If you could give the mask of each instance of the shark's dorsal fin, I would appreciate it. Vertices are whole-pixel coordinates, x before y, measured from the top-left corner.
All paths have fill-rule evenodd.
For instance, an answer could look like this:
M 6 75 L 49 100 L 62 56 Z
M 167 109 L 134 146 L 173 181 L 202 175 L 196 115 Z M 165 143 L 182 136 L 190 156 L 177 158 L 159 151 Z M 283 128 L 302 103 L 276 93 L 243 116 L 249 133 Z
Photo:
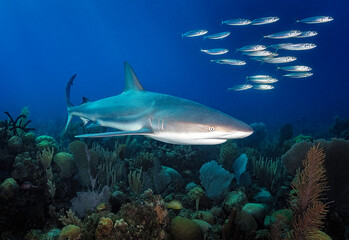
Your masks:
M 82 100 L 83 101 L 82 104 L 89 102 L 91 101 L 87 98 L 85 97 L 83 97 Z
M 136 90 L 140 91 L 144 90 L 138 79 L 131 66 L 126 62 L 124 62 L 125 80 L 125 87 L 124 92 L 131 90 Z

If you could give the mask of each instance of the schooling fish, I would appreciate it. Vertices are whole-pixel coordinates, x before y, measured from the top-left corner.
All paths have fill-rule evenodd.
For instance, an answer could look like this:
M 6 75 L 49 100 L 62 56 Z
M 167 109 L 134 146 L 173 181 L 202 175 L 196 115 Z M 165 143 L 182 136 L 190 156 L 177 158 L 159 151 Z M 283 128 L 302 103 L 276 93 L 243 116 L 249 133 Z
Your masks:
M 274 86 L 265 84 L 260 84 L 262 85 L 257 85 L 253 86 L 253 89 L 260 90 L 269 90 L 274 89 Z
M 255 79 L 251 79 L 250 81 L 254 83 L 265 84 L 271 84 L 277 82 L 278 80 L 274 78 L 257 78 Z
M 284 56 L 284 57 L 268 58 L 262 61 L 269 63 L 275 64 L 286 63 L 291 62 L 297 60 L 297 58 L 292 56 Z
M 313 16 L 315 17 L 310 17 L 299 20 L 296 21 L 299 22 L 308 24 L 312 24 L 323 23 L 329 22 L 334 20 L 335 19 L 329 16 Z
M 273 48 L 277 50 L 282 49 L 282 48 L 291 44 L 293 43 L 280 43 L 278 44 L 269 45 L 268 48 Z
M 245 77 L 250 80 L 253 79 L 266 79 L 273 78 L 269 75 L 253 75 Z
M 279 67 L 276 69 L 280 69 L 285 71 L 298 72 L 307 72 L 312 70 L 313 69 L 307 66 L 299 65 L 295 65 L 293 66 L 289 66 Z
M 315 31 L 304 31 L 299 35 L 294 38 L 303 38 L 312 37 L 317 35 L 319 34 Z
M 264 36 L 264 38 L 277 39 L 282 39 L 295 37 L 301 34 L 301 31 L 297 30 L 287 30 L 289 31 L 284 31 L 268 35 Z
M 242 47 L 236 50 L 239 51 L 247 52 L 256 51 L 261 51 L 266 49 L 266 46 L 262 45 L 249 45 Z
M 314 48 L 318 46 L 317 45 L 312 43 L 299 43 L 297 44 L 289 44 L 282 47 L 282 49 L 287 50 L 292 50 L 296 51 L 303 50 L 309 50 Z
M 251 84 L 244 84 L 242 85 L 237 85 L 231 88 L 228 88 L 228 90 L 240 91 L 249 89 L 253 87 Z
M 223 48 L 216 48 L 214 49 L 201 49 L 201 52 L 203 52 L 210 55 L 221 55 L 226 53 L 230 50 Z
M 257 57 L 251 57 L 252 60 L 264 62 L 266 60 L 273 58 L 273 56 L 259 56 Z
M 213 34 L 205 36 L 204 35 L 204 39 L 222 39 L 228 37 L 230 34 L 230 32 L 221 32 L 219 33 Z
M 208 31 L 204 29 L 200 30 L 192 30 L 187 32 L 183 34 L 182 33 L 182 38 L 185 37 L 195 37 L 205 35 Z
M 279 20 L 279 18 L 274 16 L 275 17 L 266 17 L 254 19 L 251 23 L 251 25 L 261 25 L 273 23 Z
M 251 20 L 238 18 L 239 19 L 231 19 L 223 21 L 222 19 L 222 25 L 224 24 L 234 26 L 240 26 L 247 25 L 251 24 L 252 21 Z
M 256 51 L 243 53 L 244 55 L 256 57 L 271 57 L 278 56 L 278 54 L 277 53 L 273 53 L 273 52 L 262 50 L 264 51 Z
M 245 61 L 234 59 L 218 59 L 214 60 L 211 60 L 211 62 L 214 62 L 220 64 L 236 65 L 245 65 L 246 63 Z
M 298 72 L 294 73 L 291 73 L 283 75 L 283 77 L 298 78 L 302 78 L 309 77 L 313 75 L 313 73 L 309 72 Z

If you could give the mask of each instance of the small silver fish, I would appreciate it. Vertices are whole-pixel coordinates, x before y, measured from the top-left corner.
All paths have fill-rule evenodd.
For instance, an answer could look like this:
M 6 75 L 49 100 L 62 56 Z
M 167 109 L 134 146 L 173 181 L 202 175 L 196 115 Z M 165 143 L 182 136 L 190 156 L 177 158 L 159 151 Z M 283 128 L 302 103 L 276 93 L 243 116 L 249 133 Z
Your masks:
M 290 30 L 286 31 L 278 32 L 276 33 L 264 36 L 264 38 L 277 39 L 282 39 L 295 37 L 301 34 L 301 31 L 297 30 Z
M 277 55 L 279 54 L 268 51 L 264 50 L 262 51 L 258 51 L 248 52 L 242 53 L 245 55 L 255 57 L 264 57 L 279 56 Z
M 312 68 L 307 66 L 299 65 L 295 65 L 293 66 L 289 66 L 279 67 L 276 69 L 280 69 L 285 71 L 296 72 L 307 72 L 312 70 Z
M 230 34 L 230 32 L 221 32 L 219 33 L 213 34 L 205 36 L 204 35 L 204 39 L 222 39 L 228 37 Z
M 211 60 L 211 62 L 214 62 L 220 64 L 236 65 L 242 66 L 240 65 L 245 65 L 246 63 L 245 61 L 234 59 L 218 59 L 216 60 Z
M 269 90 L 274 89 L 274 86 L 265 84 L 260 84 L 262 85 L 254 85 L 253 88 L 257 90 Z
M 273 58 L 272 56 L 259 56 L 257 57 L 251 57 L 252 60 L 264 62 L 266 60 Z
M 329 16 L 313 16 L 315 17 L 310 17 L 299 20 L 296 21 L 299 22 L 303 22 L 301 23 L 311 24 L 324 23 L 329 22 L 334 20 L 335 19 Z
M 281 43 L 277 44 L 269 45 L 268 48 L 273 48 L 277 50 L 281 49 L 285 46 L 287 46 L 293 43 Z
M 234 26 L 240 26 L 247 25 L 251 24 L 252 21 L 251 20 L 238 18 L 239 19 L 231 19 L 223 21 L 222 19 L 222 25 L 224 24 Z
M 279 20 L 279 18 L 277 17 L 262 17 L 264 18 L 260 18 L 254 19 L 251 23 L 251 25 L 261 25 L 273 23 Z
M 298 78 L 302 78 L 309 77 L 313 75 L 313 73 L 309 72 L 294 72 L 296 73 L 291 73 L 283 75 L 283 77 Z
M 302 50 L 309 50 L 314 48 L 318 46 L 317 45 L 312 43 L 300 43 L 296 44 L 289 44 L 282 47 L 282 49 L 287 50 L 299 51 Z
M 254 79 L 251 79 L 250 81 L 255 83 L 264 84 L 271 84 L 277 82 L 278 82 L 278 80 L 274 78 L 258 78 Z
M 249 89 L 253 87 L 251 84 L 244 84 L 242 85 L 237 85 L 231 88 L 228 88 L 228 90 L 240 91 Z
M 284 57 L 268 58 L 262 61 L 269 63 L 275 64 L 286 63 L 291 62 L 297 60 L 297 58 L 292 56 L 284 56 Z
M 242 47 L 236 50 L 239 51 L 247 52 L 256 51 L 261 51 L 266 49 L 266 46 L 262 45 L 249 45 Z
M 312 37 L 317 35 L 319 34 L 315 31 L 304 31 L 299 35 L 294 38 L 303 38 Z
M 273 78 L 269 75 L 253 75 L 245 77 L 250 80 L 253 79 L 266 79 Z
M 205 35 L 208 31 L 204 29 L 200 29 L 202 30 L 192 30 L 187 32 L 183 34 L 182 33 L 182 38 L 185 37 L 195 37 Z
M 230 50 L 223 48 L 216 48 L 214 49 L 201 49 L 201 52 L 203 52 L 210 55 L 221 55 L 226 53 Z

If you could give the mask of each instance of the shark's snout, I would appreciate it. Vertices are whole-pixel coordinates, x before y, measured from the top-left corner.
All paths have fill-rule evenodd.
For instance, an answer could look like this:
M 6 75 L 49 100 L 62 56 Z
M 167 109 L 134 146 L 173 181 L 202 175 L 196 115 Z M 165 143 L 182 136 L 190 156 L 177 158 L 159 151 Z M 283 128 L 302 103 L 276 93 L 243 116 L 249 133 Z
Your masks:
M 237 139 L 244 138 L 250 136 L 254 132 L 252 128 L 248 125 L 244 123 L 241 122 L 240 126 L 239 127 L 234 129 L 229 135 L 229 138 L 233 139 Z

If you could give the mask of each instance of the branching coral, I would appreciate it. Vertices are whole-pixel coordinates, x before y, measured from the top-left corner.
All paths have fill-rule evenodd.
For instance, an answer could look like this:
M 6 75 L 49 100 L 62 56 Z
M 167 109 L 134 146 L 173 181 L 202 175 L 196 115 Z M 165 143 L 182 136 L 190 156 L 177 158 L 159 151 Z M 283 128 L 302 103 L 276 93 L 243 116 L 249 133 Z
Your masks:
M 187 195 L 190 200 L 195 201 L 196 211 L 198 211 L 199 205 L 200 200 L 205 194 L 204 190 L 200 187 L 196 187 L 192 189 L 188 192 L 188 194 Z
M 141 192 L 143 184 L 142 183 L 141 178 L 142 172 L 142 168 L 140 171 L 134 170 L 136 171 L 130 171 L 128 175 L 128 179 L 130 188 L 135 195 L 139 195 Z
M 27 127 L 31 120 L 25 121 L 27 120 L 27 116 L 26 114 L 22 114 L 20 115 L 14 120 L 11 115 L 7 112 L 3 112 L 9 117 L 9 120 L 5 120 L 4 123 L 6 129 L 13 135 L 18 135 L 19 133 L 18 129 L 19 130 L 25 132 L 31 131 L 36 129 Z
M 59 219 L 62 223 L 62 224 L 66 226 L 69 225 L 75 225 L 81 228 L 83 228 L 83 225 L 81 221 L 70 208 L 67 212 L 66 210 L 66 216 L 64 215 L 60 215 Z
M 280 159 L 272 160 L 274 159 L 263 158 L 258 159 L 260 160 L 256 160 L 254 159 L 252 160 L 253 168 L 255 176 L 258 180 L 258 183 L 267 188 L 270 192 L 275 193 L 283 182 L 287 177 L 287 173 Z
M 313 146 L 308 152 L 303 163 L 304 168 L 300 174 L 298 174 L 292 183 L 291 186 L 294 191 L 294 195 L 292 195 L 290 201 L 294 216 L 292 225 L 293 229 L 293 239 L 308 239 L 313 234 L 319 230 L 327 213 L 326 204 L 322 202 L 324 193 L 324 191 L 328 189 L 327 185 L 326 171 L 324 163 L 325 157 L 323 150 L 318 147 Z
M 46 148 L 40 152 L 39 150 L 37 153 L 37 160 L 41 162 L 43 166 L 45 171 L 50 167 L 53 157 L 54 152 L 54 148 L 52 146 L 51 150 L 50 148 Z
M 292 188 L 290 200 L 290 207 L 293 212 L 293 219 L 290 227 L 291 231 L 288 233 L 277 232 L 283 230 L 277 226 L 272 226 L 272 233 L 270 239 L 280 239 L 280 236 L 283 236 L 282 239 L 302 240 L 313 239 L 321 228 L 327 212 L 327 204 L 323 203 L 324 197 L 324 192 L 328 190 L 327 183 L 326 172 L 324 163 L 325 159 L 325 155 L 320 147 L 318 146 L 311 147 L 302 163 L 304 168 L 301 172 L 297 174 L 291 185 Z

